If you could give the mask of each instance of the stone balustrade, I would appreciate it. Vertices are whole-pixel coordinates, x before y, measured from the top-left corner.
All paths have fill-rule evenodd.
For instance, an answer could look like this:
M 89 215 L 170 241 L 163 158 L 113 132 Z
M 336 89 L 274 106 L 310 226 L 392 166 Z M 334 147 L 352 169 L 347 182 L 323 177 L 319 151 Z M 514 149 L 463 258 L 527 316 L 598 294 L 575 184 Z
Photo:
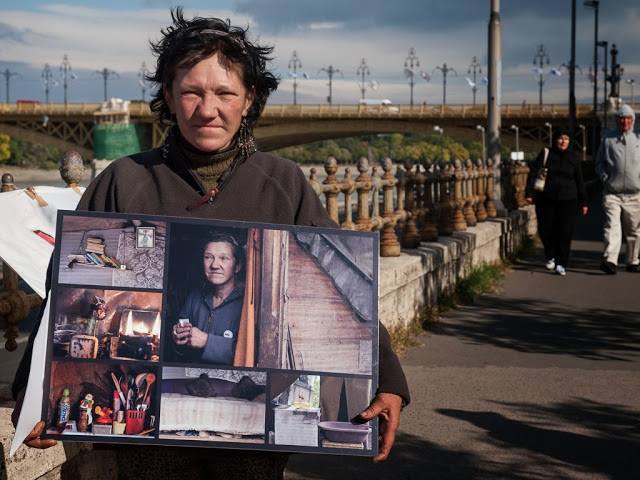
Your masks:
M 390 158 L 384 160 L 381 173 L 378 166 L 370 166 L 367 158 L 361 158 L 357 165 L 358 175 L 354 178 L 350 167 L 344 167 L 341 177 L 336 159 L 330 156 L 323 166 L 327 177 L 320 183 L 316 168 L 311 169 L 309 180 L 316 193 L 324 199 L 326 208 L 331 218 L 344 229 L 367 231 L 381 231 L 381 242 L 380 253 L 382 257 L 400 256 L 400 247 L 411 249 L 417 248 L 422 241 L 436 241 L 441 236 L 450 236 L 455 232 L 462 232 L 497 215 L 494 199 L 494 174 L 491 161 L 456 160 L 452 162 L 413 161 L 408 159 L 397 165 L 396 171 Z M 504 203 L 513 209 L 526 205 L 525 192 L 529 168 L 521 162 L 503 164 L 502 176 L 509 198 L 503 198 Z

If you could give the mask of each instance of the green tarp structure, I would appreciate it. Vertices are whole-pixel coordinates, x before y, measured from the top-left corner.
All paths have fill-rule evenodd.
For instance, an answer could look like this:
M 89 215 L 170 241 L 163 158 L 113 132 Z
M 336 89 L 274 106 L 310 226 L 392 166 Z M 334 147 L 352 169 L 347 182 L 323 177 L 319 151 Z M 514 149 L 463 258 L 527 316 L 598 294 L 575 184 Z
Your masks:
M 95 125 L 93 131 L 93 144 L 94 158 L 100 160 L 112 160 L 143 151 L 149 148 L 149 144 L 148 136 L 146 131 L 148 126 L 139 124 L 120 124 L 105 123 Z

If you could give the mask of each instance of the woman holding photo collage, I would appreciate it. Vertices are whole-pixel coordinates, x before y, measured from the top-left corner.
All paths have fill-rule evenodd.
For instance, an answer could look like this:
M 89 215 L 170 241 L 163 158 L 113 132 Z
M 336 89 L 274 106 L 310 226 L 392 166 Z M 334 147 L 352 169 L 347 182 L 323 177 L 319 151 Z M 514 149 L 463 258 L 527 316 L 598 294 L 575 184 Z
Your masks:
M 298 166 L 293 162 L 257 151 L 252 131 L 270 94 L 277 88 L 277 80 L 266 67 L 273 49 L 248 41 L 246 30 L 216 18 L 194 18 L 187 21 L 179 8 L 172 11 L 173 24 L 162 31 L 162 38 L 151 46 L 157 58 L 155 73 L 148 78 L 158 87 L 150 107 L 165 122 L 172 126 L 163 147 L 116 160 L 88 187 L 78 206 L 78 210 L 131 213 L 325 227 L 336 228 Z M 282 478 L 288 454 L 129 445 L 114 448 L 120 467 L 120 478 Z M 380 422 L 380 446 L 375 461 L 385 460 L 389 454 L 398 428 L 401 408 L 409 402 L 409 390 L 399 362 L 391 347 L 388 331 L 380 324 L 379 388 L 372 404 L 359 415 L 361 422 L 378 417 Z M 27 383 L 33 334 L 15 379 L 13 390 L 18 410 Z M 36 448 L 48 448 L 56 442 L 39 438 L 43 428 L 39 423 L 25 443 Z

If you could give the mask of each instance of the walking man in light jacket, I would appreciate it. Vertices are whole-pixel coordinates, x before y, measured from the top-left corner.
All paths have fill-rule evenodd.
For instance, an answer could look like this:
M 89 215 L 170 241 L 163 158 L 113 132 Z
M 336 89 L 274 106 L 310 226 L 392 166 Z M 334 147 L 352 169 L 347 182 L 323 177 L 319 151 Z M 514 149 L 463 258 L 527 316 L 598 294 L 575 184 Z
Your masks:
M 617 129 L 605 134 L 596 157 L 596 173 L 604 184 L 603 205 L 605 214 L 604 235 L 605 248 L 601 265 L 601 269 L 608 274 L 616 274 L 617 264 L 623 233 L 626 237 L 627 249 L 627 271 L 640 273 L 640 135 L 634 132 L 635 113 L 629 105 L 622 105 L 617 113 Z

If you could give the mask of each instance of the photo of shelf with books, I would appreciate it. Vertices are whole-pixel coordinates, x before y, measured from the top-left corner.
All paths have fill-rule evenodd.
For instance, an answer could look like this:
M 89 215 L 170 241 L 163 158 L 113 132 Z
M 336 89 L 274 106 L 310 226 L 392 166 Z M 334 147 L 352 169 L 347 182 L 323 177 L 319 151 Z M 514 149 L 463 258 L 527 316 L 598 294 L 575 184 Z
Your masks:
M 69 284 L 158 289 L 163 288 L 166 222 L 150 222 L 134 219 L 112 218 L 94 218 L 76 215 L 63 216 L 58 269 L 58 282 Z

